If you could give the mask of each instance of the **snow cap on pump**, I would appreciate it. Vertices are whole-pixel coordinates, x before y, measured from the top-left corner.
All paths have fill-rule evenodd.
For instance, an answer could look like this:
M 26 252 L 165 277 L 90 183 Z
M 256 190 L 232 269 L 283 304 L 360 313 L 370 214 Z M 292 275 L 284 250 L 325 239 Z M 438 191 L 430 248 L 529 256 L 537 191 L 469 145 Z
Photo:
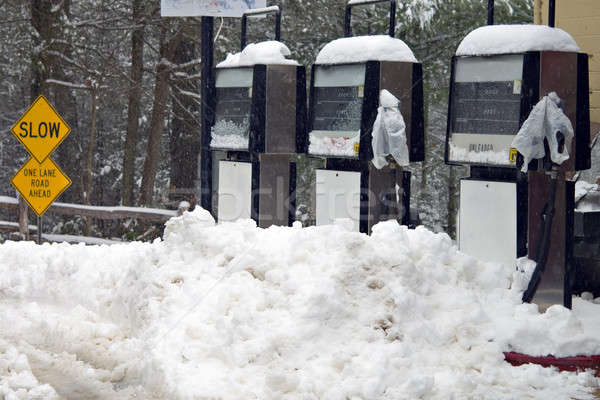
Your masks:
M 316 61 L 317 64 L 333 64 L 356 63 L 371 61 L 396 61 L 417 63 L 418 62 L 410 48 L 401 40 L 385 35 L 375 35 L 373 36 L 362 36 L 343 38 L 335 40 L 325 45 L 318 55 Z
M 217 68 L 248 67 L 258 64 L 291 65 L 299 65 L 296 60 L 285 58 L 291 54 L 288 47 L 283 43 L 276 41 L 265 41 L 257 43 L 250 43 L 240 52 L 233 54 L 228 54 L 225 60 L 216 65 Z
M 531 51 L 549 51 L 572 52 L 580 52 L 580 49 L 571 35 L 563 30 L 542 25 L 490 25 L 478 28 L 468 34 L 461 42 L 456 52 L 456 56 L 476 56 L 519 53 Z

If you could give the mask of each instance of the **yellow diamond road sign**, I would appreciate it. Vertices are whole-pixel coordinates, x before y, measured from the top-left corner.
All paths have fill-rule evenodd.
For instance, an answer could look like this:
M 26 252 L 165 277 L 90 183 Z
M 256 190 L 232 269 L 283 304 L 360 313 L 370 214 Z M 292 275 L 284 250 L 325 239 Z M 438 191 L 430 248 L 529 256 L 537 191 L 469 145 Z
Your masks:
M 39 217 L 43 214 L 55 199 L 67 189 L 71 185 L 71 181 L 50 158 L 46 158 L 42 163 L 37 162 L 34 158 L 30 158 L 20 170 L 16 173 L 11 182 Z
M 60 116 L 44 96 L 40 95 L 11 129 L 12 134 L 20 141 L 34 158 L 40 163 L 44 161 L 50 154 L 67 136 L 70 132 L 70 127 Z

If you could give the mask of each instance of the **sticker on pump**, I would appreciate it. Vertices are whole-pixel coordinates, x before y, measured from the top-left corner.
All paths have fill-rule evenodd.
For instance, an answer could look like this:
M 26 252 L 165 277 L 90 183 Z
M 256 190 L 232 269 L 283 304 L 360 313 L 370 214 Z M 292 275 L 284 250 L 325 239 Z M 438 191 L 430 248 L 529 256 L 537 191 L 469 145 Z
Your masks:
M 364 96 L 364 85 L 359 85 L 358 88 L 358 96 L 359 98 L 363 98 Z
M 513 89 L 513 94 L 521 94 L 522 90 L 522 81 L 520 80 L 514 80 Z
M 354 150 L 355 154 L 357 154 L 358 156 L 359 152 L 359 142 L 355 142 L 354 145 Z
M 517 158 L 517 149 L 515 148 L 510 148 L 509 157 L 509 162 L 514 163 L 516 162 Z

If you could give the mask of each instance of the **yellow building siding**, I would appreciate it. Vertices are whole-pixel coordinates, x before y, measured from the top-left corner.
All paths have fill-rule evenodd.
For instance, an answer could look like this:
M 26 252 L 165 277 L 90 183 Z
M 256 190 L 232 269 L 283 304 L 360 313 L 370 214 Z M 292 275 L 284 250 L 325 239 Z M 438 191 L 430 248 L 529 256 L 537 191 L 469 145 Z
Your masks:
M 591 96 L 590 100 L 595 104 L 600 104 L 600 91 L 593 91 L 591 95 Z
M 590 71 L 590 101 L 591 121 L 600 124 L 600 0 L 555 0 L 556 10 L 555 20 L 556 26 L 570 33 L 574 38 L 582 51 L 590 55 L 589 63 Z M 535 0 L 534 5 L 534 22 L 537 24 L 547 24 L 548 18 L 548 0 Z
M 559 19 L 566 18 L 576 18 L 600 16 L 599 0 L 555 0 L 555 4 L 556 12 L 555 19 L 557 27 Z M 536 0 L 535 3 L 536 8 L 541 6 L 541 13 L 543 20 L 547 22 L 549 0 Z M 540 14 L 537 11 L 535 15 Z

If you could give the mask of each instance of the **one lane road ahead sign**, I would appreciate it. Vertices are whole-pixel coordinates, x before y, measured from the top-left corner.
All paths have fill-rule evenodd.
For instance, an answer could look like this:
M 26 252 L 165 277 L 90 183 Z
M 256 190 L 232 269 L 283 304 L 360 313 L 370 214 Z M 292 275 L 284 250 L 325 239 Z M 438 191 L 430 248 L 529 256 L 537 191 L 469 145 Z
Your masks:
M 44 162 L 39 163 L 31 157 L 15 175 L 10 181 L 39 217 L 43 214 L 58 196 L 59 196 L 71 185 L 71 181 L 65 173 L 48 157 Z

